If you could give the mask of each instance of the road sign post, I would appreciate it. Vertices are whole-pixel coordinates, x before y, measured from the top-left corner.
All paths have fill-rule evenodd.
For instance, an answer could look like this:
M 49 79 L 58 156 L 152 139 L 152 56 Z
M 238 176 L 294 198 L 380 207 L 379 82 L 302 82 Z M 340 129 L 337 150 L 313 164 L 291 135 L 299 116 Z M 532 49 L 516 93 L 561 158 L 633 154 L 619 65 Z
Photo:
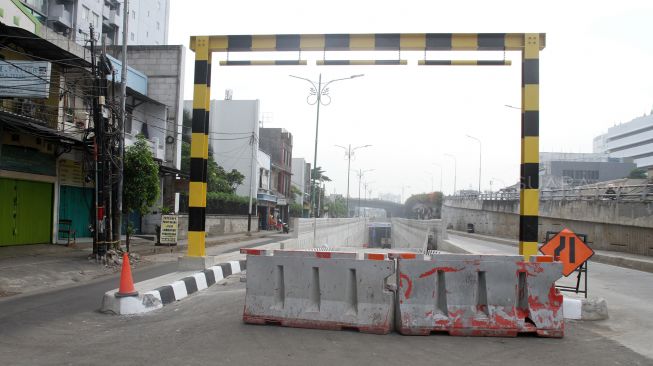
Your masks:
M 587 261 L 593 256 L 594 252 L 587 244 L 587 236 L 584 234 L 576 234 L 566 228 L 559 232 L 546 232 L 545 244 L 539 250 L 544 254 L 554 256 L 555 260 L 559 261 L 563 263 L 563 273 L 566 278 L 576 270 L 578 274 L 575 287 L 571 286 L 556 286 L 562 291 L 572 291 L 576 293 L 583 293 L 587 297 L 587 280 L 588 265 Z M 581 276 L 585 272 L 584 285 L 584 290 L 580 289 Z

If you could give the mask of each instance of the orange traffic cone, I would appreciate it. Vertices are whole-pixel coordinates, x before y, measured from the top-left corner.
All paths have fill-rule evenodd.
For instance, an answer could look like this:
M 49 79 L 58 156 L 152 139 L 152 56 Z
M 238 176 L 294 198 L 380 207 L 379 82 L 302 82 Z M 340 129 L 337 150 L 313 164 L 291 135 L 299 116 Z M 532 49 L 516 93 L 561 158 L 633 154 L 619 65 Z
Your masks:
M 123 256 L 123 260 L 121 274 L 119 291 L 115 293 L 115 297 L 122 297 L 137 296 L 139 292 L 135 290 L 130 267 L 128 253 L 124 251 Z

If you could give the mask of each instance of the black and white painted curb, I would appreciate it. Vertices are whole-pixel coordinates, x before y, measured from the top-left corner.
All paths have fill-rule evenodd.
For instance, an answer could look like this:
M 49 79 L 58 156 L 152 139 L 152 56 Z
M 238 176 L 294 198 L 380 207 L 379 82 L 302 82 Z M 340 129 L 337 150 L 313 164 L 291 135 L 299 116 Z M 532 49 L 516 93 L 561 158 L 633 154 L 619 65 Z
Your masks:
M 115 297 L 116 289 L 106 292 L 103 298 L 101 312 L 118 314 L 122 315 L 139 314 L 159 309 L 166 305 L 182 299 L 196 292 L 204 290 L 233 274 L 240 273 L 246 269 L 246 260 L 239 261 L 231 261 L 213 266 L 201 272 L 198 272 L 166 285 L 142 293 L 137 297 Z

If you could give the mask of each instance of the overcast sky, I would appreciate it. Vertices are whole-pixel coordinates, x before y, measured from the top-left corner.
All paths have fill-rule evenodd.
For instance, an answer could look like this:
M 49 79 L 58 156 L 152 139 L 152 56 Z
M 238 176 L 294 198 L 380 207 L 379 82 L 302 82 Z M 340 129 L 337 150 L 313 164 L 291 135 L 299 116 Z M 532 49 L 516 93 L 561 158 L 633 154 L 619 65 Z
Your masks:
M 226 59 L 226 54 L 213 54 L 212 99 L 224 99 L 225 89 L 233 89 L 233 99 L 259 99 L 266 118 L 265 127 L 284 127 L 294 136 L 293 157 L 303 157 L 312 163 L 315 134 L 315 107 L 305 103 L 310 85 L 305 81 L 289 78 L 292 74 L 316 80 L 321 72 L 325 81 L 362 73 L 365 77 L 334 83 L 331 88 L 332 104 L 321 109 L 318 154 L 318 163 L 334 181 L 327 189 L 329 193 L 346 193 L 347 166 L 343 151 L 333 145 L 374 145 L 358 152 L 351 169 L 375 169 L 363 179 L 369 181 L 373 196 L 384 192 L 400 193 L 403 185 L 407 194 L 431 191 L 432 177 L 435 190 L 440 189 L 440 169 L 432 164 L 440 164 L 444 170 L 443 191 L 452 193 L 454 181 L 454 161 L 442 155 L 448 153 L 457 156 L 457 188 L 476 188 L 478 184 L 478 143 L 465 135 L 472 135 L 482 140 L 482 189 L 515 183 L 518 179 L 520 158 L 520 112 L 503 105 L 520 106 L 520 54 L 496 52 L 456 53 L 429 53 L 428 58 L 453 59 L 511 59 L 514 65 L 505 67 L 419 67 L 415 64 L 425 54 L 404 52 L 401 56 L 409 61 L 408 66 L 315 66 L 314 60 L 323 58 L 322 54 L 303 53 L 301 58 L 309 60 L 309 66 L 219 67 L 216 61 Z M 383 1 L 262 1 L 171 0 L 169 43 L 187 45 L 191 35 L 344 33 L 417 33 L 546 32 L 547 45 L 540 55 L 540 151 L 591 152 L 593 137 L 606 131 L 610 127 L 650 112 L 653 107 L 653 1 Z M 397 58 L 396 52 L 359 54 L 330 52 L 326 59 Z M 193 52 L 187 49 L 185 99 L 192 99 Z M 232 54 L 229 59 L 271 59 L 277 55 Z M 358 180 L 352 173 L 351 197 L 357 196 Z

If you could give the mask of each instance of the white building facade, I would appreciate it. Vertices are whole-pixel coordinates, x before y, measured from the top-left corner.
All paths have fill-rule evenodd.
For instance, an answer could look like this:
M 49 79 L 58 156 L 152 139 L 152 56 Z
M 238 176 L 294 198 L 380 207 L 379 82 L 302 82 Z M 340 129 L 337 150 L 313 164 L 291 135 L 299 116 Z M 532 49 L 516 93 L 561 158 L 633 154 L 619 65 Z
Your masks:
M 595 147 L 601 148 L 611 157 L 620 158 L 632 158 L 638 168 L 645 168 L 649 169 L 653 168 L 653 114 L 648 114 L 625 123 L 609 128 L 606 134 L 596 137 L 594 140 Z M 604 140 L 603 146 L 601 147 L 601 140 Z
M 118 0 L 21 0 L 22 4 L 32 10 L 37 18 L 49 27 L 82 45 L 89 39 L 89 24 L 93 25 L 97 41 L 105 40 L 107 45 L 117 45 L 122 44 L 122 38 L 124 1 Z M 162 45 L 167 44 L 168 36 L 168 25 L 170 9 L 170 0 L 129 0 L 129 27 L 128 44 L 137 45 Z

